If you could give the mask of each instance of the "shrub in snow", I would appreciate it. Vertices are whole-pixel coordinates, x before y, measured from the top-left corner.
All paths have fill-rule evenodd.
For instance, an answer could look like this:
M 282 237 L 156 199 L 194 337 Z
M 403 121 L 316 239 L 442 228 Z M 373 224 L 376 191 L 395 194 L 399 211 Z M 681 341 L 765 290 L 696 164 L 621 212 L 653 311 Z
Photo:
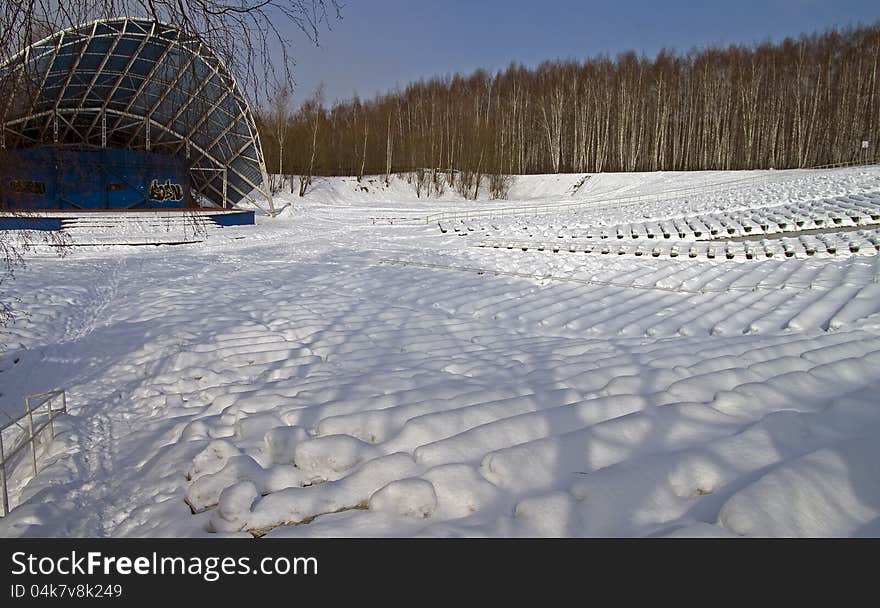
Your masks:
M 294 462 L 296 448 L 300 443 L 308 438 L 308 434 L 304 428 L 297 426 L 281 426 L 267 430 L 264 436 L 264 449 L 271 462 L 277 464 L 286 464 Z
M 266 432 L 275 427 L 284 426 L 283 421 L 276 415 L 272 413 L 261 413 L 257 414 L 251 414 L 239 419 L 235 424 L 235 435 L 238 440 L 250 440 L 262 438 Z
M 386 485 L 372 495 L 369 500 L 369 509 L 373 511 L 381 511 L 414 518 L 426 518 L 431 516 L 437 505 L 437 498 L 433 484 L 423 479 L 415 478 L 394 481 Z
M 251 457 L 245 454 L 238 454 L 228 458 L 222 469 L 214 473 L 206 474 L 200 477 L 195 481 L 190 486 L 185 500 L 195 512 L 200 512 L 217 503 L 221 492 L 229 486 L 239 481 L 261 479 L 264 473 L 263 468 Z
M 266 531 L 278 526 L 308 522 L 320 515 L 361 508 L 369 502 L 369 497 L 387 484 L 399 479 L 406 479 L 416 474 L 417 466 L 410 455 L 405 453 L 395 453 L 371 460 L 344 478 L 312 487 L 290 487 L 269 493 L 253 506 L 247 529 L 254 531 Z
M 220 532 L 233 532 L 240 531 L 245 528 L 253 505 L 260 497 L 260 493 L 256 485 L 250 481 L 242 481 L 224 489 L 219 498 L 218 506 L 211 515 L 210 526 L 211 531 Z
M 206 448 L 196 456 L 187 474 L 187 479 L 193 481 L 207 474 L 215 473 L 223 468 L 230 457 L 241 452 L 234 444 L 225 439 L 218 439 L 210 442 Z
M 342 473 L 351 469 L 363 461 L 372 459 L 380 455 L 381 451 L 375 446 L 348 435 L 331 435 L 304 440 L 296 445 L 294 451 L 294 463 L 305 473 L 314 477 L 326 480 L 339 478 Z
M 204 474 L 191 484 L 185 500 L 195 512 L 200 512 L 216 504 L 222 491 L 226 488 L 241 481 L 252 481 L 261 493 L 268 493 L 287 488 L 303 486 L 306 480 L 301 470 L 289 464 L 281 464 L 265 469 L 248 454 L 237 454 L 228 458 L 222 469 L 213 473 Z

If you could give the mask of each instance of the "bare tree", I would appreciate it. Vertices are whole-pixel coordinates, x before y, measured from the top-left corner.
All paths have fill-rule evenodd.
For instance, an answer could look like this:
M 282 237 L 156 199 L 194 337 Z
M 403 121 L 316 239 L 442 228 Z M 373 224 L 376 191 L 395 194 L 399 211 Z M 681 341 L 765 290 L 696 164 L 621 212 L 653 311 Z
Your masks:
M 324 119 L 323 96 L 323 85 L 319 85 L 318 89 L 303 105 L 300 111 L 306 118 L 306 123 L 308 131 L 307 135 L 309 160 L 303 167 L 304 171 L 300 178 L 299 197 L 305 196 L 314 174 L 318 148 L 320 127 Z
M 278 88 L 269 101 L 269 110 L 266 114 L 268 121 L 268 127 L 277 143 L 278 167 L 277 175 L 273 176 L 272 191 L 275 192 L 280 188 L 280 184 L 274 183 L 274 179 L 282 179 L 284 173 L 285 143 L 291 123 L 290 95 L 290 88 L 285 85 Z

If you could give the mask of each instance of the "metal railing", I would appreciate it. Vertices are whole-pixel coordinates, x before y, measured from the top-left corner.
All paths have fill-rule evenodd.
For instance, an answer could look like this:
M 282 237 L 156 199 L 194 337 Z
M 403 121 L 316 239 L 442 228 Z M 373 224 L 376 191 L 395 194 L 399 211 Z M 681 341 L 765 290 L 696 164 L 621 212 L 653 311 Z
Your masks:
M 600 211 L 608 209 L 619 209 L 627 206 L 675 200 L 688 195 L 702 194 L 736 188 L 747 185 L 751 186 L 800 177 L 797 172 L 805 170 L 871 166 L 880 164 L 880 158 L 875 160 L 840 163 L 810 167 L 765 171 L 758 175 L 750 175 L 746 177 L 710 182 L 704 182 L 697 185 L 668 190 L 656 193 L 623 197 L 610 196 L 603 198 L 544 205 L 506 207 L 435 213 L 425 217 L 425 224 L 441 221 L 460 219 L 467 220 L 472 218 L 538 215 L 549 212 L 582 208 L 592 211 Z
M 11 420 L 0 428 L 0 485 L 2 485 L 2 506 L 3 516 L 7 516 L 10 511 L 8 489 L 9 475 L 17 464 L 16 457 L 30 445 L 32 477 L 36 476 L 38 471 L 37 456 L 37 439 L 43 430 L 49 428 L 49 441 L 54 440 L 54 420 L 58 414 L 67 413 L 66 393 L 61 389 L 25 396 L 25 412 L 21 417 Z M 60 407 L 53 407 L 53 402 L 60 399 Z M 25 427 L 20 423 L 26 423 Z M 10 445 L 11 449 L 6 448 Z

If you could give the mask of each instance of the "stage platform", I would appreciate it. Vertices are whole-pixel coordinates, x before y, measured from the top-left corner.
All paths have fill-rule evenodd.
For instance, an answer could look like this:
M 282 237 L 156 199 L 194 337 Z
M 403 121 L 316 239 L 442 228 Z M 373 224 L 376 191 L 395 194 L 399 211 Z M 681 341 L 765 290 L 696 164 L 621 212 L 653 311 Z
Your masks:
M 113 210 L 0 210 L 0 230 L 62 230 L 76 226 L 83 227 L 88 225 L 121 227 L 129 223 L 167 225 L 189 222 L 211 222 L 219 226 L 250 225 L 255 224 L 253 211 L 236 209 L 217 209 L 202 208 L 174 210 L 162 209 Z
M 64 244 L 76 246 L 139 245 L 181 244 L 201 242 L 210 235 L 226 227 L 251 225 L 255 223 L 254 211 L 235 209 L 202 209 L 160 210 L 126 210 L 122 211 L 90 210 L 0 210 L 0 230 L 55 231 L 65 235 Z

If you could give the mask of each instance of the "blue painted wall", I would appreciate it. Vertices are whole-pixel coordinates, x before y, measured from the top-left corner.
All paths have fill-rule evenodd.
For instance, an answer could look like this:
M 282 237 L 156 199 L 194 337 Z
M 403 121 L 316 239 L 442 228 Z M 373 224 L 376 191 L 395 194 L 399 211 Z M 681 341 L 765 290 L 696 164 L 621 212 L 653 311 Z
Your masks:
M 62 220 L 59 218 L 22 217 L 20 216 L 0 216 L 0 230 L 28 230 L 51 231 L 60 231 L 63 226 Z
M 0 205 L 9 209 L 113 209 L 182 208 L 186 206 L 190 189 L 189 172 L 183 161 L 177 158 L 136 150 L 104 148 L 36 147 L 5 151 L 4 162 L 0 163 Z
M 240 211 L 232 213 L 218 213 L 210 216 L 210 219 L 215 223 L 221 226 L 252 225 L 255 224 L 255 215 L 253 211 Z

